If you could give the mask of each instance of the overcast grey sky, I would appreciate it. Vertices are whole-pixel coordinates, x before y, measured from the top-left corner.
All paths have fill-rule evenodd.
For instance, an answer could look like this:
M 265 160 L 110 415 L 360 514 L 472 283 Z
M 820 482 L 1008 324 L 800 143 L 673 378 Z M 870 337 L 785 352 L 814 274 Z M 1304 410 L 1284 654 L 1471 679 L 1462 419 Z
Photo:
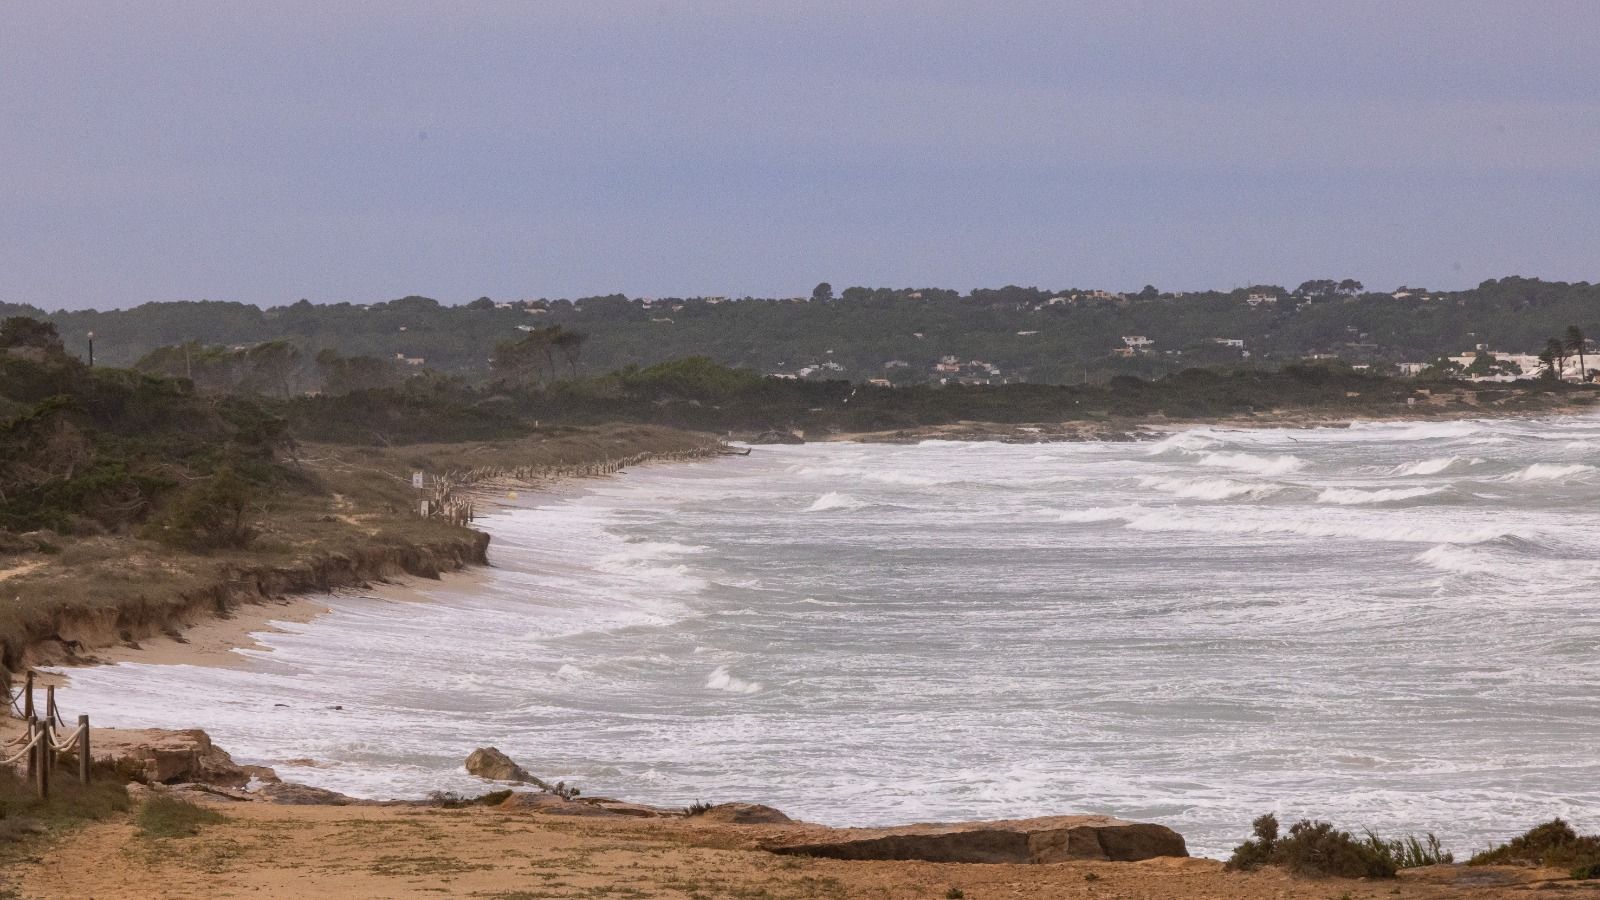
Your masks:
M 54 307 L 121 306 L 168 299 L 367 301 L 420 292 L 448 303 L 490 297 L 807 293 L 817 281 L 878 286 L 1209 287 L 1352 276 L 1376 286 L 1464 287 L 1505 273 L 1595 281 L 1600 255 L 1600 2 L 1565 2 L 952 2 L 695 0 L 474 2 L 0 2 L 0 300 Z

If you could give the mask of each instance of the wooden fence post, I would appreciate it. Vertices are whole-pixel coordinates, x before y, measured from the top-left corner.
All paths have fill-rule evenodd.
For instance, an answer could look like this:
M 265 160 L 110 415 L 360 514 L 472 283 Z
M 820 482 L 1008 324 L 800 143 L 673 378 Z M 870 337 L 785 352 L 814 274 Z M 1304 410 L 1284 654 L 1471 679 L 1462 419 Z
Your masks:
M 42 760 L 46 769 L 53 769 L 56 764 L 57 749 L 48 738 L 55 726 L 56 713 L 54 699 L 54 685 L 48 685 L 46 691 L 45 714 L 43 720 L 43 732 L 47 737 L 41 741 Z
M 35 674 L 31 669 L 26 673 L 24 703 L 23 714 L 24 718 L 31 720 L 34 716 L 35 711 L 34 698 L 34 686 Z
M 91 751 L 89 718 L 88 714 L 80 714 L 78 718 L 79 730 L 78 747 L 78 777 L 81 784 L 88 785 L 91 779 Z
M 25 778 L 30 781 L 35 779 L 38 766 L 38 746 L 35 742 L 37 737 L 37 721 L 35 717 L 30 717 L 26 719 L 27 737 L 29 744 L 25 758 Z
M 48 799 L 50 786 L 50 769 L 48 753 L 49 749 L 46 744 L 47 739 L 47 726 L 35 718 L 33 722 L 33 731 L 39 742 L 35 749 L 35 758 L 38 763 L 35 768 L 35 780 L 38 797 L 42 800 Z

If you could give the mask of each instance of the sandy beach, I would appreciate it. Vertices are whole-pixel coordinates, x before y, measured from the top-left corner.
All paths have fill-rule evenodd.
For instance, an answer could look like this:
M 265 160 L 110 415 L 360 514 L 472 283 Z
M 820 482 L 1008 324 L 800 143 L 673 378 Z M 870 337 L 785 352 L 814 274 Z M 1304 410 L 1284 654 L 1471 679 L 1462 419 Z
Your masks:
M 670 820 L 560 818 L 492 809 L 288 806 L 265 803 L 230 803 L 212 798 L 200 801 L 229 817 L 226 822 L 203 827 L 199 836 L 161 840 L 141 837 L 129 823 L 92 824 L 58 842 L 47 858 L 26 862 L 13 871 L 24 897 L 91 897 L 108 900 L 239 896 L 373 898 L 467 897 L 532 898 L 640 897 L 697 900 L 716 898 L 911 900 L 959 896 L 971 900 L 1092 898 L 1286 900 L 1338 898 L 1550 898 L 1571 896 L 1569 886 L 1542 882 L 1561 873 L 1531 869 L 1438 867 L 1404 871 L 1398 881 L 1306 880 L 1271 869 L 1248 874 L 1224 873 L 1220 861 L 1166 857 L 1133 863 L 1087 862 L 1029 865 L 849 861 L 773 855 L 756 847 L 777 828 Z

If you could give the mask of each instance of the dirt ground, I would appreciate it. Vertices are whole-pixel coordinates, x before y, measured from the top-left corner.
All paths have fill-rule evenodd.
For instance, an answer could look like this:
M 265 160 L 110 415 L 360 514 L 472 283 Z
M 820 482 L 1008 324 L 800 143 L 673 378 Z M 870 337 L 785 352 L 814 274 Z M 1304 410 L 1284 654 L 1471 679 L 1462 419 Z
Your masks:
M 1391 898 L 1600 898 L 1600 883 L 1540 882 L 1529 870 L 1446 867 L 1407 871 L 1399 881 L 1303 880 L 1273 870 L 1244 875 L 1223 873 L 1216 860 L 1166 859 L 1134 863 L 1074 863 L 1038 866 L 842 861 L 776 856 L 755 848 L 768 826 L 702 825 L 689 820 L 559 818 L 491 808 L 303 807 L 207 800 L 229 818 L 188 837 L 157 839 L 140 836 L 130 820 L 100 822 L 69 834 L 4 874 L 7 887 L 23 898 L 420 898 L 662 898 L 747 900 L 965 898 L 1099 898 L 1259 900 Z

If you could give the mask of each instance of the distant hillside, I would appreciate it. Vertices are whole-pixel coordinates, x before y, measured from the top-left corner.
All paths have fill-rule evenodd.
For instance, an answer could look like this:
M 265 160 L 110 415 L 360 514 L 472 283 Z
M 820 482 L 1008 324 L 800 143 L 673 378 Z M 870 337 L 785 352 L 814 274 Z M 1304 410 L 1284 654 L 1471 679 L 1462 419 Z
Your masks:
M 1332 354 L 1355 363 L 1421 362 L 1486 343 L 1492 351 L 1535 352 L 1571 324 L 1600 335 L 1600 286 L 1511 277 L 1455 293 L 1406 288 L 1376 293 L 1349 279 L 1309 281 L 1292 290 L 1264 284 L 1230 291 L 1171 294 L 1148 288 L 1136 294 L 1012 287 L 963 293 L 939 289 L 846 289 L 836 297 L 821 284 L 815 297 L 776 299 L 671 298 L 644 300 L 617 295 L 569 300 L 478 301 L 454 308 L 414 296 L 370 305 L 300 303 L 268 309 L 228 302 L 156 303 L 121 311 L 45 313 L 27 306 L 0 305 L 0 316 L 42 316 L 56 325 L 72 354 L 86 355 L 88 331 L 96 334 L 95 353 L 102 364 L 129 366 L 158 348 L 183 342 L 230 347 L 284 339 L 308 361 L 325 349 L 453 375 L 484 373 L 495 345 L 520 337 L 522 329 L 559 325 L 589 337 L 570 362 L 577 374 L 595 374 L 695 355 L 768 374 L 901 383 L 949 381 L 1074 383 L 1125 374 L 1154 376 L 1198 365 L 1279 364 L 1317 354 Z M 1150 343 L 1130 348 L 1124 338 L 1146 338 Z

